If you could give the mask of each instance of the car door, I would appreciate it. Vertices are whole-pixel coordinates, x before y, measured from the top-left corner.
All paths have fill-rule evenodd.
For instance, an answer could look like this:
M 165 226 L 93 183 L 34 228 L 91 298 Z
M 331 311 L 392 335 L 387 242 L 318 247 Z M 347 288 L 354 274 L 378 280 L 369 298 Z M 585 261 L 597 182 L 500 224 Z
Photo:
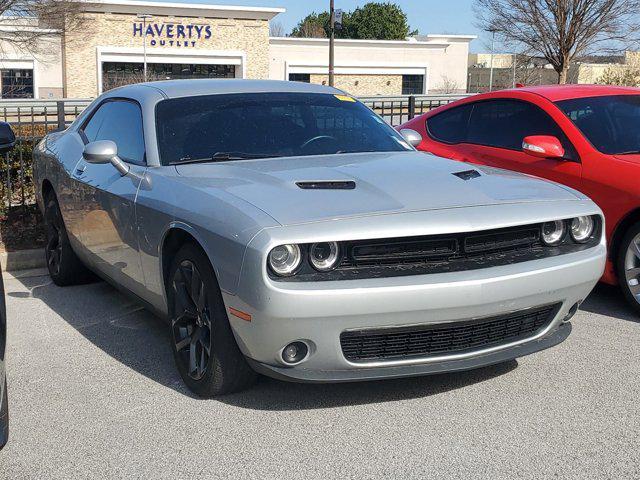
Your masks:
M 576 150 L 558 124 L 538 106 L 524 100 L 510 99 L 497 99 L 476 102 L 472 104 L 465 141 L 461 151 L 464 160 L 516 171 L 537 176 L 555 181 L 577 189 L 581 187 L 582 166 Z M 565 155 L 563 159 L 540 158 L 529 155 L 522 150 L 522 143 L 524 138 L 533 135 L 547 135 L 557 137 L 564 147 Z
M 116 143 L 120 159 L 127 163 L 130 169 L 129 174 L 122 176 L 111 163 L 93 164 L 80 159 L 73 174 L 82 204 L 83 215 L 79 230 L 80 238 L 88 259 L 92 266 L 126 288 L 136 293 L 142 292 L 144 283 L 140 262 L 135 205 L 135 199 L 146 169 L 142 113 L 139 103 L 126 99 L 108 99 L 99 106 L 80 129 L 79 133 L 85 144 L 99 140 L 110 140 Z

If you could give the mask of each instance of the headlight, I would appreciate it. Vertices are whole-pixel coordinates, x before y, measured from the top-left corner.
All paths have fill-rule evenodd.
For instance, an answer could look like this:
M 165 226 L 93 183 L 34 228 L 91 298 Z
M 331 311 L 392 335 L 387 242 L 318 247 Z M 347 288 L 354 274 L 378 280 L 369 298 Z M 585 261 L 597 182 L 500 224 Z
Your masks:
M 594 230 L 594 222 L 591 216 L 581 216 L 580 217 L 574 218 L 571 222 L 570 233 L 573 240 L 579 243 L 583 243 L 589 240 Z
M 336 267 L 339 261 L 339 245 L 335 242 L 323 242 L 312 244 L 309 250 L 309 259 L 312 266 L 319 271 L 328 271 Z
M 564 222 L 560 220 L 555 221 L 547 222 L 542 225 L 542 239 L 545 244 L 550 245 L 555 245 L 559 244 L 562 240 L 565 234 L 565 226 Z
M 269 266 L 276 275 L 283 276 L 289 276 L 293 274 L 300 265 L 302 260 L 301 253 L 299 246 L 295 244 L 287 244 L 278 246 L 272 249 L 268 257 Z

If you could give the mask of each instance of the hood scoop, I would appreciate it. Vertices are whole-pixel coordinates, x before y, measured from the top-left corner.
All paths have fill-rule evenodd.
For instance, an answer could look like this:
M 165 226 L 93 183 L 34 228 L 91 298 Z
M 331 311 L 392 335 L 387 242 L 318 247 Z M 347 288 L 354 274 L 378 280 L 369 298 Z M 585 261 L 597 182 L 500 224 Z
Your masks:
M 299 181 L 295 183 L 300 189 L 307 190 L 351 190 L 355 189 L 356 185 L 354 181 L 347 180 L 343 181 L 341 180 L 325 181 L 322 180 L 318 181 Z
M 481 176 L 481 174 L 477 171 L 472 169 L 470 170 L 463 171 L 452 173 L 452 175 L 456 176 L 462 179 L 463 180 L 467 181 Z

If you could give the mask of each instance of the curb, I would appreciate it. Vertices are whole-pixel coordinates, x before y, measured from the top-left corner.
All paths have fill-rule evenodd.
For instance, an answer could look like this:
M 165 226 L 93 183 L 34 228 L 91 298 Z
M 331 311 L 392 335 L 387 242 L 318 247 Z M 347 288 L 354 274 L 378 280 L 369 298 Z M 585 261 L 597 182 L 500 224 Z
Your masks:
M 31 249 L 27 250 L 22 250 L 0 253 L 0 265 L 3 271 L 13 272 L 23 270 L 46 267 L 46 261 L 43 249 Z

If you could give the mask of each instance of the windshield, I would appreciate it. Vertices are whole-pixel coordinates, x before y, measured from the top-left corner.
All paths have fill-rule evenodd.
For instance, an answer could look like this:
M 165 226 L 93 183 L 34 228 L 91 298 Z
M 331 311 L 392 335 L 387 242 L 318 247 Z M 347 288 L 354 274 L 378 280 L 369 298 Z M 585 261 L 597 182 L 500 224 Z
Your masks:
M 413 150 L 400 135 L 364 105 L 348 96 L 327 94 L 289 93 L 249 93 L 186 97 L 161 101 L 156 108 L 156 119 L 160 160 L 163 165 L 201 161 L 224 161 L 251 158 L 316 155 L 358 152 L 383 152 Z
M 555 102 L 559 107 L 573 122 L 596 149 L 605 154 L 625 154 L 640 153 L 640 103 L 640 95 L 617 95 L 574 99 Z

